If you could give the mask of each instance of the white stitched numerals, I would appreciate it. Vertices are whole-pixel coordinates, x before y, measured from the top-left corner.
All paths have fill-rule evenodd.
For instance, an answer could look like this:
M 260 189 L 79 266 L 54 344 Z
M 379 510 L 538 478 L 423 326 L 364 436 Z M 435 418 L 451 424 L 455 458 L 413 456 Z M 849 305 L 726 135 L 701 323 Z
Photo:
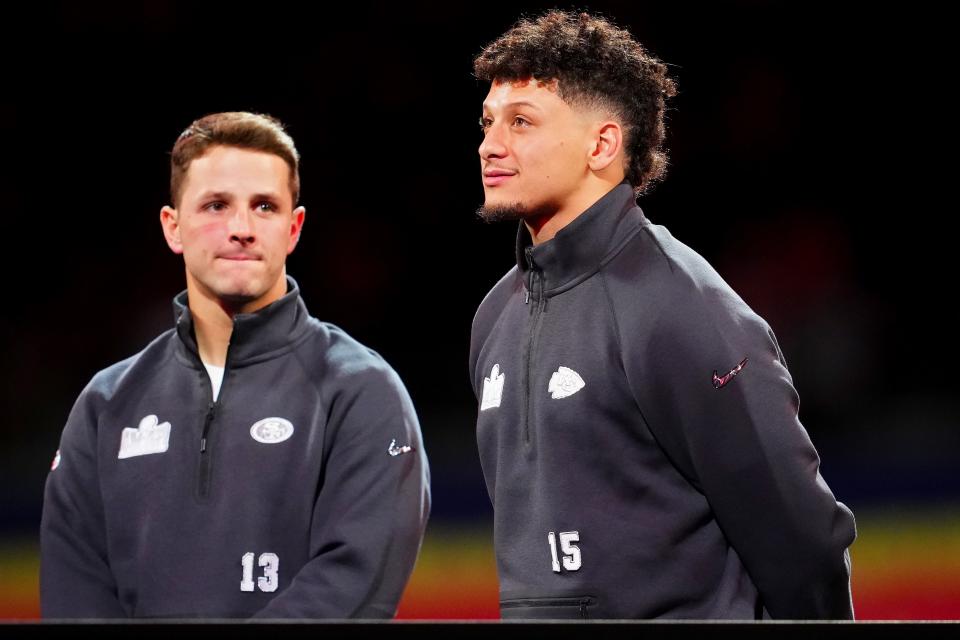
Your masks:
M 273 553 L 265 553 L 260 556 L 258 563 L 260 567 L 264 567 L 264 576 L 258 577 L 257 583 L 260 590 L 264 592 L 272 592 L 276 591 L 278 584 L 279 559 L 277 555 Z
M 279 557 L 273 553 L 264 553 L 259 556 L 258 565 L 264 568 L 264 575 L 257 578 L 256 584 L 253 580 L 254 562 L 255 553 L 249 552 L 243 555 L 241 561 L 243 570 L 240 590 L 246 592 L 253 592 L 256 586 L 263 592 L 273 592 L 277 590 L 279 583 L 278 575 L 279 571 Z
M 255 554 L 251 552 L 243 554 L 241 561 L 243 569 L 243 574 L 240 589 L 244 592 L 250 592 L 254 591 L 255 585 L 253 581 L 253 562 Z
M 550 547 L 551 553 L 552 570 L 558 574 L 561 570 L 557 552 L 555 532 L 548 532 L 548 543 Z
M 568 571 L 578 571 L 581 567 L 581 553 L 579 547 L 571 543 L 579 542 L 579 533 L 576 531 L 559 533 L 560 550 L 563 554 L 562 561 L 562 567 Z M 548 542 L 551 553 L 552 570 L 557 573 L 561 573 L 561 559 L 558 555 L 557 544 L 557 537 L 554 532 L 548 532 Z
M 571 532 L 561 532 L 559 535 L 561 546 L 561 550 L 564 555 L 562 562 L 565 569 L 569 571 L 575 571 L 581 569 L 581 555 L 579 547 L 570 543 L 579 542 L 579 533 L 575 531 Z

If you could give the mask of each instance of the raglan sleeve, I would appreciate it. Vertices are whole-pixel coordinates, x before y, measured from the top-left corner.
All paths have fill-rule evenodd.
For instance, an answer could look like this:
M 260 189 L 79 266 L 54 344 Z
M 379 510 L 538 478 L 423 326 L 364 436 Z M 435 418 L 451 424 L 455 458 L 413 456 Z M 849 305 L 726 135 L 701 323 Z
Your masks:
M 40 529 L 40 583 L 41 615 L 45 618 L 110 618 L 127 617 L 126 612 L 118 597 L 117 585 L 110 566 L 103 503 L 99 484 L 97 446 L 97 394 L 93 381 L 79 397 L 68 417 L 53 464 L 46 481 Z
M 624 365 L 634 396 L 657 440 L 681 472 L 704 494 L 721 528 L 759 590 L 763 606 L 774 619 L 852 619 L 849 547 L 857 536 L 852 512 L 837 500 L 820 473 L 820 458 L 799 418 L 799 398 L 778 343 L 768 324 L 753 312 L 731 291 L 717 288 L 665 296 L 659 317 L 642 331 L 625 334 Z
M 314 507 L 310 541 L 310 559 L 292 579 L 291 584 L 254 617 L 259 618 L 393 618 L 418 555 L 430 509 L 429 469 L 417 417 L 411 399 L 396 372 L 380 361 L 330 383 L 328 397 L 327 450 L 321 487 Z

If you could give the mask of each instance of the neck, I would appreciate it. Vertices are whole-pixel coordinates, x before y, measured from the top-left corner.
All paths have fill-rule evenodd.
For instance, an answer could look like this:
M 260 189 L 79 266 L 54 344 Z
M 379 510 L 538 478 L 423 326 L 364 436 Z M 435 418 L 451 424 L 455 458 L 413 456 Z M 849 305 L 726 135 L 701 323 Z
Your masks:
M 193 318 L 195 335 L 200 356 L 204 363 L 221 367 L 225 366 L 226 356 L 233 329 L 233 317 L 237 312 L 202 295 L 197 295 L 188 284 L 188 295 L 190 311 Z
M 219 297 L 193 277 L 188 269 L 186 275 L 188 303 L 193 320 L 198 349 L 202 361 L 213 366 L 225 366 L 227 352 L 232 334 L 234 316 L 239 313 L 252 313 L 283 297 L 287 290 L 287 282 L 284 268 L 277 282 L 266 292 L 257 298 L 238 301 L 226 300 Z
M 572 222 L 591 206 L 618 185 L 622 179 L 615 181 L 605 180 L 598 180 L 592 183 L 589 187 L 574 194 L 563 202 L 561 206 L 550 212 L 525 218 L 524 222 L 529 232 L 534 245 L 538 245 L 554 238 L 557 233 Z

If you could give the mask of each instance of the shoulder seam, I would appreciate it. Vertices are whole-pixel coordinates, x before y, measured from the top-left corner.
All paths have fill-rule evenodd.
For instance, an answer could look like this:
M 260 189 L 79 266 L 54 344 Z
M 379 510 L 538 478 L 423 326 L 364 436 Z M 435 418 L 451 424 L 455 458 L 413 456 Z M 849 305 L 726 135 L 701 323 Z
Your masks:
M 643 225 L 642 229 L 650 238 L 660 252 L 672 274 L 674 271 L 674 265 L 671 259 L 657 237 L 652 232 L 650 228 L 651 225 Z

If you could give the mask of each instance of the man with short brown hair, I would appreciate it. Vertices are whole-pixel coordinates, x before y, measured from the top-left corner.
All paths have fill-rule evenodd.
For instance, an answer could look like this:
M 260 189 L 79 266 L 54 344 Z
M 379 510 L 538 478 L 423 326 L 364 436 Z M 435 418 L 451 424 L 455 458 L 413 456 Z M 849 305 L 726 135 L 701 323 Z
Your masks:
M 141 352 L 98 373 L 80 395 L 68 419 L 46 487 L 41 530 L 41 608 L 45 618 L 196 617 L 231 618 L 392 618 L 419 550 L 429 510 L 429 474 L 415 409 L 399 377 L 379 355 L 353 340 L 341 329 L 311 318 L 284 264 L 300 238 L 305 212 L 299 198 L 298 154 L 292 140 L 276 119 L 252 113 L 220 113 L 196 120 L 177 140 L 171 159 L 171 206 L 162 207 L 160 219 L 169 248 L 184 259 L 187 289 L 173 299 L 177 326 L 158 337 Z

